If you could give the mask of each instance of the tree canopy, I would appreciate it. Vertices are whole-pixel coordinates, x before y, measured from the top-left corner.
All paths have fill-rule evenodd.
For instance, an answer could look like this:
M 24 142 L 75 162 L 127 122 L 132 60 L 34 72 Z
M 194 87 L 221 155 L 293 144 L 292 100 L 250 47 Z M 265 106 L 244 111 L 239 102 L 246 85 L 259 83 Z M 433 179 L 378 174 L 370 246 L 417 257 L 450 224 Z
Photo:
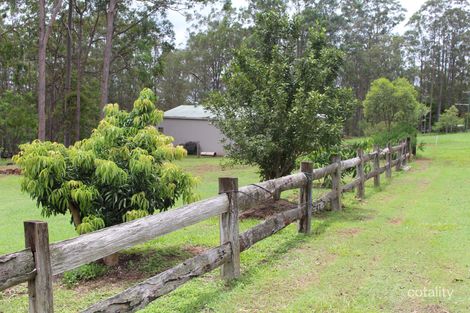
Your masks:
M 383 123 L 389 132 L 395 124 L 403 124 L 410 125 L 414 127 L 418 125 L 419 120 L 424 114 L 422 105 L 417 100 L 417 93 L 413 86 L 404 78 L 398 78 L 392 82 L 385 78 L 380 78 L 372 82 L 370 89 L 365 98 L 364 105 L 365 116 L 368 122 L 375 124 Z
M 452 106 L 444 112 L 441 116 L 440 120 L 435 124 L 435 128 L 440 131 L 445 131 L 446 133 L 454 131 L 457 129 L 458 125 L 462 125 L 464 122 L 463 118 L 459 118 L 459 111 L 456 106 Z
M 118 104 L 109 104 L 105 109 L 105 117 L 99 124 L 90 137 L 78 142 L 68 148 L 59 143 L 34 141 L 29 144 L 21 145 L 21 152 L 13 158 L 23 171 L 22 189 L 30 194 L 42 208 L 42 215 L 65 214 L 70 211 L 74 224 L 79 232 L 87 232 L 101 227 L 114 225 L 131 219 L 167 209 L 180 197 L 186 202 L 192 201 L 195 196 L 193 190 L 196 180 L 190 175 L 185 173 L 171 161 L 185 157 L 186 151 L 180 146 L 174 147 L 171 143 L 173 139 L 160 133 L 154 126 L 162 120 L 163 112 L 154 107 L 155 96 L 151 90 L 145 88 L 134 103 L 132 111 L 128 112 L 119 109 Z
M 240 49 L 236 50 L 234 57 L 224 76 L 225 89 L 212 93 L 205 105 L 216 117 L 214 122 L 227 137 L 226 146 L 229 156 L 240 162 L 259 165 L 261 178 L 270 179 L 288 174 L 294 169 L 296 158 L 318 148 L 337 144 L 341 139 L 343 124 L 350 111 L 352 96 L 350 90 L 335 87 L 343 56 L 339 50 L 328 44 L 324 30 L 319 27 L 305 28 L 302 15 L 296 15 L 290 19 L 288 15 L 275 11 L 257 13 L 252 35 L 245 39 Z
M 354 113 L 346 122 L 345 133 L 351 135 L 362 135 L 365 115 L 361 104 L 374 80 L 383 77 L 392 81 L 400 77 L 406 78 L 416 87 L 418 101 L 431 109 L 419 127 L 427 132 L 445 110 L 454 104 L 467 102 L 466 91 L 470 90 L 470 72 L 467 67 L 470 56 L 470 1 L 452 0 L 427 0 L 408 20 L 405 29 L 396 27 L 405 21 L 405 11 L 400 1 L 372 0 L 368 1 L 340 0 L 291 1 L 287 0 L 251 1 L 244 6 L 234 1 L 206 1 L 171 0 L 153 1 L 113 0 L 100 1 L 82 0 L 53 0 L 29 1 L 0 1 L 0 102 L 10 103 L 12 98 L 25 98 L 16 104 L 27 124 L 7 121 L 9 115 L 0 114 L 0 125 L 11 125 L 7 131 L 1 130 L 0 144 L 5 157 L 18 152 L 17 143 L 36 138 L 38 134 L 16 137 L 15 134 L 24 134 L 26 129 L 41 125 L 41 136 L 68 146 L 81 139 L 88 137 L 101 118 L 100 106 L 108 102 L 120 102 L 125 110 L 132 110 L 131 104 L 142 88 L 149 87 L 160 97 L 160 108 L 167 110 L 182 104 L 202 104 L 212 91 L 221 91 L 227 88 L 222 77 L 227 71 L 244 38 L 253 37 L 257 29 L 255 23 L 257 14 L 272 10 L 280 14 L 287 11 L 303 18 L 303 29 L 324 27 L 325 41 L 343 52 L 342 63 L 337 73 L 336 86 L 351 89 L 358 100 Z M 185 14 L 189 25 L 186 43 L 176 40 L 170 12 Z M 49 35 L 45 42 L 38 37 L 45 32 Z M 33 108 L 31 100 L 38 101 Z

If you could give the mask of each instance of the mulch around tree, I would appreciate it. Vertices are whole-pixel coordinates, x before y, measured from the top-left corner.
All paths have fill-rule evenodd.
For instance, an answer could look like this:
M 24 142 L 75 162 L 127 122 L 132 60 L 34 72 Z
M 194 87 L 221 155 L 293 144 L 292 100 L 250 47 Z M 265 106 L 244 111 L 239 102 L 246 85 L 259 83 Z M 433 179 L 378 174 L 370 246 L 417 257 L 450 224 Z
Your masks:
M 6 166 L 0 166 L 0 175 L 21 175 L 21 169 L 18 167 L 14 165 L 8 165 Z
M 242 219 L 250 219 L 248 218 L 257 219 L 265 219 L 273 215 L 292 209 L 296 208 L 297 204 L 283 199 L 276 201 L 272 200 L 268 200 L 258 205 L 244 211 L 240 213 L 239 218 Z

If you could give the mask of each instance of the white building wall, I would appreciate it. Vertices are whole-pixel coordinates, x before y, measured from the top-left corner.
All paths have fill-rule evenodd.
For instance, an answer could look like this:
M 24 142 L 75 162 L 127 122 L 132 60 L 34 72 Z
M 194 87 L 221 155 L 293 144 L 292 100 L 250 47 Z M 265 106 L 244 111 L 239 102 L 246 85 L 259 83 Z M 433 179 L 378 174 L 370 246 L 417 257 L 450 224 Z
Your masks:
M 185 143 L 190 141 L 199 142 L 201 147 L 201 151 L 208 152 L 215 152 L 219 155 L 223 155 L 225 154 L 222 143 L 220 142 L 224 137 L 218 128 L 213 125 L 207 120 L 176 119 L 172 118 L 165 118 L 158 127 L 163 129 L 163 134 L 174 137 L 174 145 L 182 145 Z

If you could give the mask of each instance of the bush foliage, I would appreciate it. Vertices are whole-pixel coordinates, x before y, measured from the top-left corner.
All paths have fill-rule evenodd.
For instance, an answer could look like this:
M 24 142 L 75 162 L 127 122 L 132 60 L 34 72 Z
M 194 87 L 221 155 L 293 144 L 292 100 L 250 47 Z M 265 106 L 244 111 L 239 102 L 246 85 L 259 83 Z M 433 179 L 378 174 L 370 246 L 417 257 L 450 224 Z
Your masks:
M 384 78 L 380 78 L 372 82 L 371 87 L 364 101 L 364 111 L 366 120 L 365 127 L 365 134 L 372 137 L 374 143 L 384 147 L 389 142 L 394 144 L 408 137 L 411 137 L 413 146 L 416 146 L 417 127 L 421 119 L 429 112 L 429 108 L 417 100 L 417 92 L 411 83 L 404 78 L 399 78 L 393 81 Z
M 337 88 L 337 77 L 343 61 L 343 53 L 328 43 L 325 30 L 319 27 L 308 27 L 302 15 L 289 16 L 275 11 L 269 11 L 257 14 L 252 35 L 245 39 L 240 49 L 235 52 L 235 56 L 224 76 L 225 90 L 212 93 L 205 106 L 216 115 L 215 123 L 228 139 L 225 146 L 229 156 L 238 162 L 259 166 L 261 179 L 270 179 L 289 174 L 294 169 L 297 158 L 318 149 L 327 148 L 338 144 L 341 140 L 343 125 L 352 108 L 353 98 L 350 90 Z
M 442 114 L 441 115 L 439 121 L 435 123 L 435 128 L 441 132 L 445 131 L 446 133 L 451 132 L 458 130 L 458 126 L 464 124 L 464 119 L 459 117 L 459 112 L 456 106 L 451 106 L 450 108 L 446 109 L 444 113 Z
M 86 264 L 79 267 L 73 270 L 64 273 L 62 278 L 62 282 L 67 286 L 65 287 L 71 288 L 78 284 L 79 282 L 92 280 L 100 277 L 105 275 L 108 271 L 108 267 L 103 264 L 95 263 L 89 263 L 91 264 Z
M 327 149 L 320 149 L 313 152 L 304 157 L 303 159 L 313 162 L 314 168 L 321 168 L 330 165 L 334 156 L 338 156 L 341 157 L 341 160 L 345 160 L 353 158 L 357 156 L 358 149 L 361 149 L 366 152 L 372 149 L 373 145 L 371 139 L 363 139 L 365 140 L 360 140 L 350 143 L 343 143 L 334 147 Z M 348 176 L 356 177 L 356 167 L 352 167 L 341 172 L 341 176 L 343 179 Z M 323 180 L 322 187 L 331 187 L 331 178 L 328 174 Z M 370 163 L 366 162 L 365 166 L 366 173 L 370 168 Z
M 181 147 L 172 145 L 173 138 L 159 133 L 155 126 L 162 120 L 163 112 L 155 108 L 156 97 L 150 89 L 144 89 L 134 104 L 132 111 L 128 112 L 119 109 L 118 104 L 109 104 L 105 109 L 105 116 L 89 138 L 80 141 L 68 148 L 59 143 L 34 141 L 20 146 L 21 151 L 13 159 L 23 169 L 22 189 L 31 195 L 42 208 L 42 214 L 46 216 L 70 212 L 79 233 L 94 231 L 105 226 L 109 226 L 167 209 L 173 205 L 178 198 L 182 198 L 185 203 L 194 200 L 193 188 L 196 182 L 195 178 L 184 172 L 171 161 L 185 157 L 186 151 Z

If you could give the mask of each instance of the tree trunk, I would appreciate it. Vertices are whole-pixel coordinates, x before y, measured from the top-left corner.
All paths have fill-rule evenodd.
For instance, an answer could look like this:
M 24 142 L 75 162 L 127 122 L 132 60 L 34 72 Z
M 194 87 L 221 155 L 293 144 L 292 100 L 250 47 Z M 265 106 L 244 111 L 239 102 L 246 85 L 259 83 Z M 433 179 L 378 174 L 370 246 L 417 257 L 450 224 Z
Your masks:
M 69 0 L 68 7 L 67 35 L 66 48 L 66 69 L 65 86 L 64 103 L 63 107 L 64 123 L 64 144 L 67 148 L 71 144 L 70 132 L 70 118 L 68 110 L 68 106 L 70 99 L 71 86 L 72 74 L 72 29 L 73 7 L 73 0 Z
M 116 15 L 117 9 L 117 0 L 109 0 L 109 3 L 107 13 L 107 17 L 106 40 L 103 61 L 103 65 L 101 81 L 101 88 L 100 111 L 100 116 L 103 117 L 104 113 L 103 111 L 104 107 L 108 102 L 109 80 L 110 67 L 112 54 L 112 42 L 114 30 L 114 19 Z
M 81 224 L 81 217 L 79 209 L 71 202 L 69 202 L 69 210 L 72 216 L 72 219 L 75 226 L 76 227 Z
M 84 20 L 83 16 L 88 9 L 88 0 L 83 2 L 84 7 L 80 9 L 79 3 L 76 2 L 76 11 L 79 16 L 78 42 L 77 73 L 76 100 L 75 123 L 75 141 L 80 141 L 81 129 L 80 125 L 81 115 L 81 91 L 82 81 L 84 69 L 87 63 L 89 53 L 94 41 L 96 30 L 99 23 L 100 17 L 100 11 L 97 12 L 94 24 L 89 34 L 89 38 L 87 46 L 84 49 L 83 42 L 83 28 Z
M 46 28 L 46 0 L 39 0 L 39 30 L 38 53 L 38 139 L 44 141 L 46 138 L 46 66 L 46 51 L 48 38 L 52 30 L 52 26 L 59 11 L 62 4 L 62 0 L 55 0 L 49 23 Z
M 75 122 L 74 129 L 75 127 L 75 141 L 80 141 L 80 130 L 81 108 L 81 94 L 82 72 L 82 55 L 83 33 L 83 12 L 79 17 L 78 41 L 77 72 L 76 98 Z
M 46 136 L 46 123 L 45 100 L 46 88 L 46 37 L 45 14 L 45 0 L 39 0 L 39 31 L 38 54 L 38 139 L 45 142 Z

